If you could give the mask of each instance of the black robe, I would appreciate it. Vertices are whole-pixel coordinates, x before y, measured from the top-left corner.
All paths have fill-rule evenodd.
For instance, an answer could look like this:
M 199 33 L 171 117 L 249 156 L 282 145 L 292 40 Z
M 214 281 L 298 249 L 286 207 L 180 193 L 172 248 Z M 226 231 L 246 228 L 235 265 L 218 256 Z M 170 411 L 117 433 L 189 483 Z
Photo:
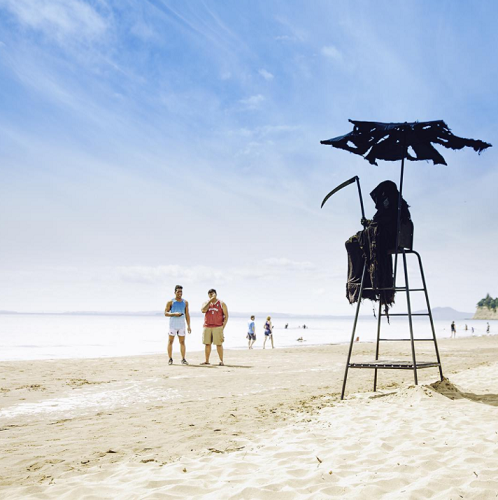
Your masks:
M 394 302 L 395 290 L 378 290 L 384 288 L 393 288 L 393 271 L 392 258 L 389 251 L 395 249 L 398 212 L 398 203 L 399 193 L 395 183 L 391 181 L 384 181 L 375 188 L 370 194 L 375 204 L 377 211 L 372 220 L 367 222 L 367 226 L 345 242 L 348 255 L 348 277 L 346 295 L 350 303 L 356 303 L 359 299 L 361 280 L 364 263 L 367 267 L 364 282 L 364 288 L 373 288 L 373 290 L 363 290 L 362 297 L 375 301 L 380 300 L 387 310 Z M 411 219 L 407 203 L 402 198 L 401 223 L 405 223 Z

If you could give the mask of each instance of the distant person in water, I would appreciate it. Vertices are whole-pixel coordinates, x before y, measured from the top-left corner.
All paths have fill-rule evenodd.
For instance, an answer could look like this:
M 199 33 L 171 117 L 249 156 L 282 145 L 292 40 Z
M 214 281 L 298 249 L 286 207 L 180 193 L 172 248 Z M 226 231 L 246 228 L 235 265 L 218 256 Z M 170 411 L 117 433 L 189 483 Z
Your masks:
M 223 355 L 224 330 L 228 320 L 228 312 L 226 304 L 217 298 L 217 293 L 215 289 L 209 289 L 208 294 L 209 300 L 201 307 L 201 312 L 205 313 L 205 317 L 203 335 L 203 343 L 205 346 L 205 361 L 200 365 L 210 365 L 209 361 L 212 347 L 212 344 L 216 345 L 217 350 L 220 361 L 218 366 L 224 366 Z
M 487 324 L 486 333 L 489 334 L 490 332 L 490 326 L 488 321 Z
M 256 316 L 252 315 L 248 324 L 248 331 L 247 335 L 248 343 L 248 348 L 251 349 L 253 348 L 253 345 L 256 340 L 255 325 L 255 317 Z
M 274 348 L 273 337 L 273 326 L 271 322 L 271 318 L 269 315 L 264 325 L 264 336 L 265 336 L 263 345 L 263 349 L 265 349 L 265 345 L 268 338 L 270 338 L 271 342 L 272 348 Z
M 453 338 L 456 338 L 456 328 L 455 323 L 456 322 L 452 321 L 451 326 L 451 336 L 449 337 Z
M 181 363 L 184 365 L 188 365 L 186 358 L 186 353 L 185 338 L 186 334 L 185 329 L 185 321 L 187 325 L 187 330 L 189 334 L 191 333 L 189 309 L 187 301 L 182 298 L 183 288 L 180 284 L 175 287 L 175 298 L 167 302 L 165 309 L 165 316 L 170 318 L 168 346 L 169 365 L 173 365 L 172 351 L 175 337 L 178 336 L 180 344 L 180 348 L 182 359 Z

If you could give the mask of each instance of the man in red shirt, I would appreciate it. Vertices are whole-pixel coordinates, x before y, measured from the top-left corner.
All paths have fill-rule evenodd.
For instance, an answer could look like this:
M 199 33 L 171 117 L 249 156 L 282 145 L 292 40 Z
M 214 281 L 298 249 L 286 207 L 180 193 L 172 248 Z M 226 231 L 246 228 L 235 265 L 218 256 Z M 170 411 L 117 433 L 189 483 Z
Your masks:
M 205 344 L 205 362 L 201 365 L 210 365 L 209 360 L 213 343 L 216 346 L 220 361 L 219 366 L 224 366 L 223 359 L 223 351 L 224 329 L 228 320 L 228 312 L 226 304 L 218 299 L 216 290 L 210 289 L 208 292 L 209 300 L 201 307 L 201 312 L 205 313 L 205 317 L 203 335 L 203 344 Z

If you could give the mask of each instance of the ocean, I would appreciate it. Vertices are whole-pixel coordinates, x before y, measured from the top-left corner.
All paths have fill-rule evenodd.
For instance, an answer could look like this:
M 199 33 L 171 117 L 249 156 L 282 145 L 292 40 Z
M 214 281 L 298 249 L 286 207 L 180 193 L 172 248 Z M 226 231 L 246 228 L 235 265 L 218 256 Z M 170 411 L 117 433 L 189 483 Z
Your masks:
M 158 354 L 166 353 L 168 325 L 168 319 L 162 316 L 122 315 L 0 314 L 0 360 L 41 360 L 72 358 L 95 358 Z M 354 315 L 350 317 L 287 317 L 273 319 L 275 348 L 345 343 L 350 341 Z M 224 345 L 226 349 L 247 349 L 246 333 L 249 318 L 231 317 L 226 327 Z M 408 338 L 409 333 L 407 318 L 392 317 L 389 326 L 383 317 L 382 337 L 399 338 Z M 203 317 L 195 316 L 191 318 L 192 334 L 187 336 L 187 360 L 190 353 L 202 351 L 204 347 L 201 341 Z M 360 317 L 356 334 L 362 343 L 375 341 L 377 320 L 373 317 Z M 473 326 L 475 335 L 485 335 L 487 321 L 463 320 L 456 323 L 458 337 L 471 336 Z M 414 318 L 414 336 L 421 338 L 430 338 L 430 327 L 428 318 Z M 450 338 L 450 321 L 435 320 L 437 339 Z M 266 317 L 256 317 L 257 340 L 253 348 L 262 349 L 264 336 L 263 327 Z M 179 359 L 179 342 L 175 340 L 174 357 Z M 493 330 L 495 322 L 491 322 L 491 333 L 497 333 Z M 266 347 L 271 347 L 268 341 Z

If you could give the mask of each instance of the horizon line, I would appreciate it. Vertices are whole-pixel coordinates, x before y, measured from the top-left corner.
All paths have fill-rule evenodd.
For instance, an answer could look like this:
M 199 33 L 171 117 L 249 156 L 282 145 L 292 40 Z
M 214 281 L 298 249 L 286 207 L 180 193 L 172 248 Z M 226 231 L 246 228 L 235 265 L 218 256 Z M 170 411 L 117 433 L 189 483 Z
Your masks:
M 0 310 L 0 315 L 23 315 L 21 314 L 30 315 L 91 315 L 114 316 L 124 315 L 131 316 L 163 316 L 163 311 L 73 311 L 60 311 L 56 312 L 38 311 L 22 311 Z M 230 316 L 249 316 L 253 315 L 258 316 L 291 317 L 307 318 L 320 317 L 328 317 L 345 318 L 355 314 L 353 310 L 350 314 L 326 314 L 320 313 L 312 314 L 308 313 L 304 314 L 297 313 L 275 312 L 246 312 L 234 311 L 229 313 Z M 432 311 L 450 309 L 456 313 L 473 315 L 474 313 L 458 311 L 448 306 L 432 307 Z M 191 316 L 198 317 L 202 317 L 204 313 L 195 311 L 190 313 Z M 414 313 L 425 312 L 425 309 L 420 311 L 414 311 Z M 362 313 L 360 316 L 364 316 Z

